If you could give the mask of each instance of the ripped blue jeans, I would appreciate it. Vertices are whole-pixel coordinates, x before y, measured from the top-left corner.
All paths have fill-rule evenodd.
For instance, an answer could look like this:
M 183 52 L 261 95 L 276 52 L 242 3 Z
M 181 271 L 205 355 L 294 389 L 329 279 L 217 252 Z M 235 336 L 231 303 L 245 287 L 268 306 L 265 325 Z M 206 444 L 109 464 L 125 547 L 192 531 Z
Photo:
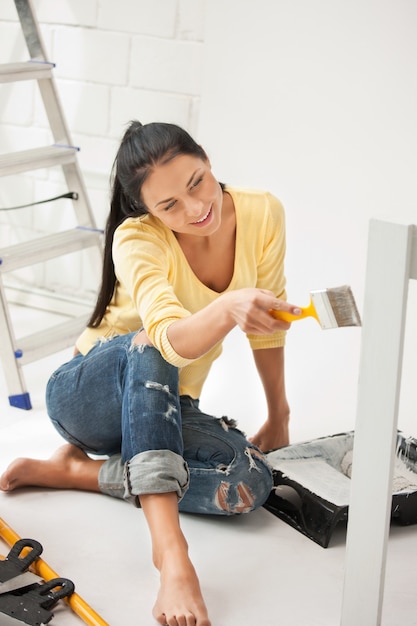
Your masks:
M 105 455 L 109 457 L 99 469 L 99 488 L 104 493 L 139 504 L 138 496 L 151 493 L 176 492 L 179 498 L 179 509 L 185 512 L 228 515 L 249 512 L 264 504 L 272 487 L 271 469 L 263 454 L 226 418 L 216 418 L 200 411 L 198 400 L 178 395 L 178 369 L 165 361 L 153 346 L 132 344 L 136 333 L 130 333 L 97 344 L 86 356 L 78 355 L 53 373 L 48 383 L 46 393 L 47 410 L 53 425 L 67 441 L 94 455 Z

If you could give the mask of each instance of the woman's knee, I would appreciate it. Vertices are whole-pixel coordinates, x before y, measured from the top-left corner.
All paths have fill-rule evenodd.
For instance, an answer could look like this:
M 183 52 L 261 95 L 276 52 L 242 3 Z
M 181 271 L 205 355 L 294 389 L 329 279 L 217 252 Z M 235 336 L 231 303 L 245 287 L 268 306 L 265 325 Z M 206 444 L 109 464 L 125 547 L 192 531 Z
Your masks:
M 221 513 L 229 515 L 247 513 L 261 507 L 267 499 L 273 486 L 272 471 L 263 454 L 255 448 L 248 445 L 245 449 L 243 458 L 224 469 L 224 476 L 220 481 L 215 494 L 215 504 Z
M 132 337 L 129 349 L 129 365 L 132 371 L 138 371 L 139 378 L 136 380 L 152 380 L 159 383 L 168 384 L 173 392 L 178 396 L 178 402 L 179 404 L 178 387 L 178 368 L 165 360 L 159 351 L 155 348 L 146 335 L 145 331 L 140 331 Z

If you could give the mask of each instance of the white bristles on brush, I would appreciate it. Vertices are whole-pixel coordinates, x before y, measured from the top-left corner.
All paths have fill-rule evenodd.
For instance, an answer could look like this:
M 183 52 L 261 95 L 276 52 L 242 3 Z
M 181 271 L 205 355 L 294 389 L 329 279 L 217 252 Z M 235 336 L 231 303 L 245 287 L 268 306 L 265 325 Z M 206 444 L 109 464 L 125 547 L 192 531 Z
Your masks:
M 350 287 L 345 285 L 340 287 L 313 291 L 309 294 L 311 298 L 309 306 L 301 308 L 301 315 L 296 316 L 286 312 L 275 310 L 271 311 L 272 316 L 285 321 L 292 322 L 309 317 L 314 317 L 320 324 L 323 329 L 327 329 L 351 326 L 361 326 L 361 319 Z

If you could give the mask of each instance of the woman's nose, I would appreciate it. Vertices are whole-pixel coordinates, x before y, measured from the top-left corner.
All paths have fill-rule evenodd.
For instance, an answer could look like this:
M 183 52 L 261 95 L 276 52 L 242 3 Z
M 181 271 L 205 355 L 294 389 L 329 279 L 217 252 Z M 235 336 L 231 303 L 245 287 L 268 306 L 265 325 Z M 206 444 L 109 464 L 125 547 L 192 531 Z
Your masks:
M 199 218 L 202 214 L 204 211 L 204 206 L 203 202 L 199 200 L 194 198 L 195 199 L 190 199 L 187 203 L 187 213 L 191 216 Z

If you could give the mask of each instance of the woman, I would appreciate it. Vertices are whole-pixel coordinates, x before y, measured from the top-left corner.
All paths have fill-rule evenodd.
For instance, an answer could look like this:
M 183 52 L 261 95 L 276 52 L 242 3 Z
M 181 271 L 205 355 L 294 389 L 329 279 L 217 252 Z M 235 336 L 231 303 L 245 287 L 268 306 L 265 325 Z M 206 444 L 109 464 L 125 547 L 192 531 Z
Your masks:
M 47 411 L 55 427 L 68 442 L 48 462 L 21 458 L 11 464 L 1 479 L 1 488 L 6 491 L 25 485 L 94 490 L 130 500 L 142 507 L 151 533 L 154 563 L 160 572 L 160 590 L 152 613 L 158 622 L 172 626 L 210 626 L 207 610 L 180 525 L 178 511 L 229 515 L 249 512 L 264 504 L 272 485 L 271 470 L 261 452 L 288 444 L 289 409 L 285 393 L 283 344 L 289 324 L 271 316 L 272 309 L 300 313 L 298 308 L 285 302 L 284 256 L 285 248 L 284 216 L 281 204 L 268 193 L 232 189 L 217 183 L 204 150 L 183 129 L 171 124 L 132 122 L 123 139 L 115 161 L 111 210 L 107 223 L 102 286 L 89 325 L 77 341 L 76 356 L 53 374 L 47 386 Z M 267 401 L 268 418 L 250 442 L 227 418 L 218 419 L 200 412 L 198 399 L 212 363 L 220 354 L 223 339 L 236 325 L 248 335 Z M 109 457 L 99 460 L 88 457 L 88 452 Z

